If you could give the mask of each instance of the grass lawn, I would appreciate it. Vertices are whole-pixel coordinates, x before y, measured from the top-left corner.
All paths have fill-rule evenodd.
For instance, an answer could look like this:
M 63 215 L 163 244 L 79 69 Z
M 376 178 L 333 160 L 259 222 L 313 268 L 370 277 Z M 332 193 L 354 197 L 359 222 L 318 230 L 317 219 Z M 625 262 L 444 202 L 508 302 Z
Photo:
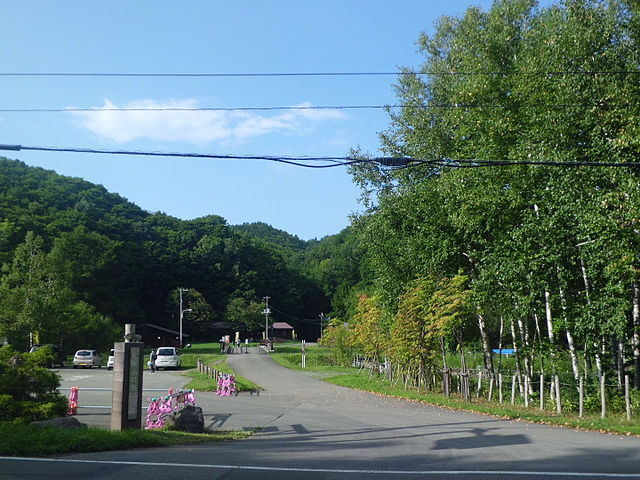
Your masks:
M 228 432 L 220 431 L 203 434 L 196 434 L 166 430 L 138 430 L 110 431 L 98 428 L 63 429 L 57 428 L 44 428 L 0 422 L 0 455 L 15 456 L 41 456 L 65 453 L 73 453 L 131 449 L 135 448 L 171 446 L 187 444 L 224 441 L 242 439 L 250 436 L 252 432 Z
M 283 366 L 295 370 L 303 370 L 315 372 L 336 373 L 348 373 L 354 370 L 351 368 L 334 365 L 329 351 L 325 348 L 317 346 L 306 346 L 306 367 L 304 370 L 301 365 L 302 358 L 300 342 L 296 344 L 274 344 L 274 352 L 270 354 L 271 358 Z

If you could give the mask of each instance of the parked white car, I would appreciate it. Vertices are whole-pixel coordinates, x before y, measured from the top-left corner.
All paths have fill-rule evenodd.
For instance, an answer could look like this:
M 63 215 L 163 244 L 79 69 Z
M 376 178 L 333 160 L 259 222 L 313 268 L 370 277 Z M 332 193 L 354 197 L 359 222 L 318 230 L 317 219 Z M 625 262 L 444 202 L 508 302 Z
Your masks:
M 159 347 L 156 351 L 157 356 L 155 364 L 156 369 L 169 368 L 178 369 L 181 365 L 181 357 L 180 353 L 178 349 L 174 347 Z
M 114 368 L 115 358 L 114 349 L 111 349 L 110 352 L 107 363 L 107 368 L 108 370 L 112 370 Z
M 94 365 L 101 369 L 101 355 L 95 350 L 83 349 L 77 351 L 74 356 L 73 361 L 73 368 L 84 367 L 92 368 Z

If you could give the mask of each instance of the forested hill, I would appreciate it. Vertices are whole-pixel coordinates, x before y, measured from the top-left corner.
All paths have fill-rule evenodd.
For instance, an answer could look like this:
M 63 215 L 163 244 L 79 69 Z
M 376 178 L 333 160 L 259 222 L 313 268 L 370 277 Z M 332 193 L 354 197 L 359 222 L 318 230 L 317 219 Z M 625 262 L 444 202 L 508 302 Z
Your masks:
M 232 226 L 233 230 L 246 233 L 256 238 L 262 239 L 268 242 L 295 250 L 304 250 L 307 246 L 307 242 L 287 232 L 273 227 L 263 222 L 255 222 L 251 223 L 245 223 L 238 225 Z
M 30 167 L 22 162 L 0 158 L 0 217 L 3 221 L 12 223 L 12 235 L 9 246 L 15 248 L 17 242 L 22 241 L 26 232 L 30 230 L 49 238 L 82 225 L 93 231 L 108 234 L 115 239 L 135 238 L 135 233 L 128 229 L 118 228 L 118 224 L 125 220 L 129 224 L 145 221 L 149 214 L 119 195 L 108 192 L 105 188 L 78 178 L 66 177 L 41 168 Z M 3 248 L 3 254 L 8 252 Z
M 329 311 L 328 300 L 318 283 L 302 270 L 303 262 L 291 256 L 304 250 L 305 241 L 261 223 L 232 227 L 221 217 L 213 215 L 185 221 L 160 213 L 149 213 L 104 187 L 0 157 L 0 262 L 3 266 L 0 282 L 0 336 L 18 344 L 26 344 L 29 333 L 36 331 L 42 336 L 64 336 L 65 328 L 49 319 L 69 319 L 84 315 L 85 323 L 105 335 L 105 324 L 119 330 L 122 323 L 153 323 L 177 330 L 178 323 L 177 288 L 185 287 L 185 306 L 193 310 L 187 317 L 185 332 L 203 338 L 213 334 L 215 326 L 224 322 L 244 331 L 251 331 L 261 324 L 260 299 L 269 295 L 274 306 L 294 318 L 315 318 L 320 311 Z M 28 294 L 40 288 L 38 311 L 29 311 Z M 44 341 L 60 343 L 59 338 L 40 338 Z M 48 298 L 47 285 L 57 287 Z M 306 325 L 294 325 L 303 335 Z M 39 284 L 29 287 L 29 280 Z

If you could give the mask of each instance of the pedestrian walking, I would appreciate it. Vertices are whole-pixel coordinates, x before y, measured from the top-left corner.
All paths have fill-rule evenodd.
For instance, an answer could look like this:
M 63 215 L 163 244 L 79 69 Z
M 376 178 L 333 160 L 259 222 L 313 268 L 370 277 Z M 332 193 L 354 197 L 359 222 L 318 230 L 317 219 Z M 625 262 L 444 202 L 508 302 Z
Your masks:
M 157 354 L 155 349 L 152 349 L 151 353 L 150 354 L 148 365 L 152 373 L 156 371 L 156 364 Z

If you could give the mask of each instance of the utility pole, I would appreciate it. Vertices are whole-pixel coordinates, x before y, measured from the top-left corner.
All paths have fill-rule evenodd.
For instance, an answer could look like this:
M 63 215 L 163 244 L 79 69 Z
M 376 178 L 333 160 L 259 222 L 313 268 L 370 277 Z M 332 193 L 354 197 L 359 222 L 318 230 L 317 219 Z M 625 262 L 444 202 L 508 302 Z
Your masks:
M 268 307 L 268 302 L 270 298 L 269 296 L 265 296 L 264 298 L 263 296 L 263 301 L 265 301 L 265 308 L 262 313 L 265 314 L 265 341 L 268 341 L 269 338 L 268 333 L 268 316 L 270 312 L 269 305 Z
M 193 309 L 183 309 L 183 291 L 187 291 L 188 289 L 179 288 L 179 343 L 179 347 L 182 348 L 183 346 L 183 314 L 186 312 L 191 312 Z

